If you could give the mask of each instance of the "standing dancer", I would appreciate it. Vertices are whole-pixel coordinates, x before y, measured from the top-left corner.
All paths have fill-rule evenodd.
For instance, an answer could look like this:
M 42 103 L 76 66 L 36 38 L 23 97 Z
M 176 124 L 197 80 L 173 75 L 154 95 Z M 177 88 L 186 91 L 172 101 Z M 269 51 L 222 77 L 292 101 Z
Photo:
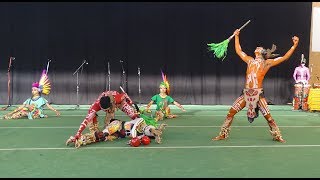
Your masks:
M 270 111 L 267 105 L 267 102 L 263 94 L 263 80 L 266 74 L 270 68 L 279 64 L 290 58 L 297 46 L 298 46 L 299 38 L 295 36 L 292 39 L 293 45 L 287 52 L 283 57 L 278 57 L 274 59 L 275 55 L 271 53 L 276 50 L 276 46 L 274 44 L 271 50 L 270 49 L 266 50 L 262 47 L 257 47 L 254 52 L 255 58 L 252 57 L 243 52 L 240 45 L 239 38 L 240 30 L 238 29 L 234 31 L 235 39 L 235 48 L 236 52 L 241 59 L 247 64 L 246 77 L 246 84 L 241 96 L 235 101 L 230 109 L 222 126 L 219 135 L 211 140 L 222 140 L 228 138 L 230 131 L 230 127 L 234 118 L 235 114 L 242 110 L 245 106 L 248 108 L 247 113 L 248 120 L 251 124 L 258 115 L 259 109 L 268 123 L 273 140 L 281 142 L 285 142 L 277 125 L 270 113 Z
M 309 79 L 310 81 L 310 73 L 309 68 L 305 66 L 306 62 L 306 59 L 305 59 L 303 54 L 302 53 L 300 64 L 299 66 L 295 68 L 295 70 L 293 74 L 293 77 L 295 81 L 295 86 L 294 84 L 295 89 L 293 103 L 293 110 L 297 110 L 301 108 L 303 110 L 307 111 L 308 109 L 308 105 L 307 100 L 310 88 Z

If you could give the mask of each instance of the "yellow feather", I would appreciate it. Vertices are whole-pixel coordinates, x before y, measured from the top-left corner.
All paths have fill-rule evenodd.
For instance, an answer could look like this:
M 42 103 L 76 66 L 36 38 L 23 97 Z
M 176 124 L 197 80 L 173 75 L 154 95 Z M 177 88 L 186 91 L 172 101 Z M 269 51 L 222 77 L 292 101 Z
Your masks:
M 50 94 L 51 90 L 51 84 L 47 75 L 45 72 L 45 70 L 44 70 L 41 76 L 39 81 L 39 85 L 42 86 L 42 93 L 46 95 Z

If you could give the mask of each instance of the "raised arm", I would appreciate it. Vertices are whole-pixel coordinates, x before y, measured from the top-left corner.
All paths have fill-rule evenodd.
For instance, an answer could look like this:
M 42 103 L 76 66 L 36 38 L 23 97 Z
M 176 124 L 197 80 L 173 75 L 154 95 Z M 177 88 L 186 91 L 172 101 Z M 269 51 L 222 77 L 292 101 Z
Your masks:
M 275 66 L 281 63 L 290 58 L 293 53 L 298 45 L 299 39 L 297 36 L 295 36 L 293 38 L 292 37 L 293 45 L 287 52 L 284 56 L 273 59 L 268 59 L 267 62 L 270 63 L 271 66 Z
M 248 63 L 249 60 L 253 58 L 247 55 L 247 54 L 242 51 L 239 38 L 240 31 L 238 28 L 237 31 L 236 29 L 234 33 L 235 37 L 235 49 L 237 54 L 241 59 L 247 63 Z

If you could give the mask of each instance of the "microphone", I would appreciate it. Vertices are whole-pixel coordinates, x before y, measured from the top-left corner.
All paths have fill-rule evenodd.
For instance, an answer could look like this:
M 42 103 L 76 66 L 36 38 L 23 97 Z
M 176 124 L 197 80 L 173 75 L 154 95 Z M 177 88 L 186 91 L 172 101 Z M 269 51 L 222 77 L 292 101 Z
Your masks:
M 85 59 L 84 62 L 85 64 L 89 64 L 88 63 Z
M 138 67 L 138 75 L 140 75 L 140 67 Z
M 51 59 L 48 59 L 48 62 L 51 62 Z
M 15 60 L 15 57 L 11 57 L 11 60 Z
M 125 72 L 125 71 L 123 67 L 123 61 L 121 59 L 120 61 L 122 69 L 122 73 L 124 76 Z

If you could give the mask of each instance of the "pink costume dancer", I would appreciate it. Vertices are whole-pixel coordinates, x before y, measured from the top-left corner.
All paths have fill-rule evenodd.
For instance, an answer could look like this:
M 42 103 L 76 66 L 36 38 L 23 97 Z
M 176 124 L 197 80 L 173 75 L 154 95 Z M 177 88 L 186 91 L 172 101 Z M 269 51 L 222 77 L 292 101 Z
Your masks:
M 295 81 L 295 86 L 294 84 L 295 89 L 293 103 L 293 109 L 296 110 L 300 109 L 308 111 L 308 107 L 307 100 L 310 88 L 310 84 L 308 82 L 310 78 L 310 73 L 309 68 L 305 66 L 306 60 L 304 57 L 303 53 L 301 56 L 301 62 L 300 66 L 296 67 L 294 73 L 293 72 L 293 77 Z
M 97 118 L 97 114 L 96 113 L 101 110 L 107 113 L 106 114 L 106 115 L 104 123 L 105 123 L 105 127 L 109 124 L 111 119 L 114 119 L 116 109 L 120 109 L 125 113 L 133 120 L 137 118 L 139 114 L 137 114 L 132 106 L 133 103 L 129 97 L 126 93 L 120 93 L 116 91 L 104 91 L 91 106 L 89 110 L 87 115 L 81 124 L 77 132 L 74 137 L 72 136 L 67 140 L 70 141 L 74 142 L 81 137 L 81 135 L 84 130 L 89 123 L 89 128 L 90 132 L 93 131 L 99 131 Z

